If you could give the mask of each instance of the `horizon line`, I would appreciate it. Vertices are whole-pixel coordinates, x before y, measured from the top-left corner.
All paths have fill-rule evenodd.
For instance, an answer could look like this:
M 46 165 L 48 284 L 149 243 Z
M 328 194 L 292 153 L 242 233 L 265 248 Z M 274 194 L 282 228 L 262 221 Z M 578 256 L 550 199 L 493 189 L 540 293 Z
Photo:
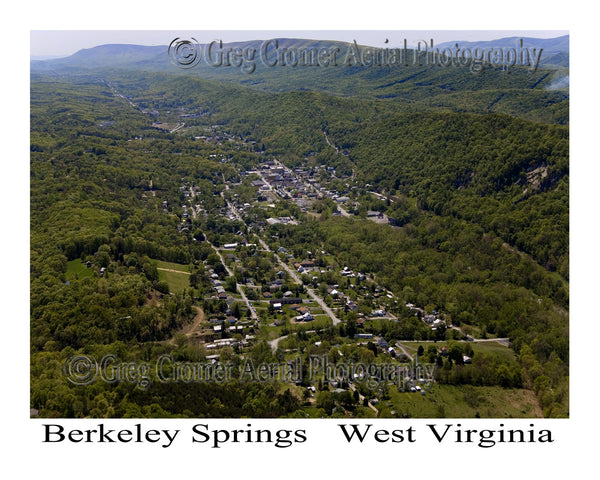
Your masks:
M 548 40 L 571 36 L 568 30 L 435 30 L 430 31 L 418 30 L 394 31 L 379 30 L 317 31 L 273 31 L 269 30 L 257 31 L 224 30 L 219 32 L 214 31 L 192 32 L 142 31 L 83 31 L 73 30 L 67 31 L 34 30 L 30 32 L 30 60 L 49 60 L 69 57 L 81 51 L 108 45 L 120 45 L 150 47 L 167 47 L 173 38 L 194 38 L 202 36 L 201 44 L 207 44 L 215 40 L 223 40 L 224 44 L 242 43 L 272 39 L 285 39 L 323 41 L 336 41 L 350 43 L 356 40 L 360 45 L 376 47 L 390 47 L 412 35 L 409 45 L 414 45 L 424 39 L 416 37 L 426 36 L 430 38 L 436 35 L 446 37 L 435 43 L 439 45 L 455 42 L 469 43 L 488 42 L 518 37 L 531 39 Z M 97 38 L 90 43 L 89 37 L 99 36 L 107 35 L 116 36 L 126 35 L 139 37 L 131 42 L 121 40 L 117 37 L 113 40 Z M 213 38 L 215 34 L 232 35 L 233 39 Z M 395 33 L 405 36 L 399 39 L 394 38 L 390 44 L 387 37 L 393 37 Z M 349 34 L 360 35 L 367 37 L 363 39 L 347 38 Z M 78 47 L 71 46 L 74 38 L 79 36 Z M 482 35 L 497 35 L 492 38 L 474 38 Z M 163 36 L 166 40 L 158 40 L 158 36 Z M 38 51 L 43 44 L 45 51 Z M 466 38 L 458 39 L 461 34 Z

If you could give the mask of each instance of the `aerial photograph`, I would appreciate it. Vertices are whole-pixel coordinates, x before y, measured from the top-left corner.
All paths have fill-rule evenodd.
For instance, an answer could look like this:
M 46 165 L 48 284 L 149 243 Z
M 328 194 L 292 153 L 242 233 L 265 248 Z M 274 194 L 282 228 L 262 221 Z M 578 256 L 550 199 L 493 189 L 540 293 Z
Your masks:
M 41 419 L 306 419 L 541 419 L 570 417 L 569 238 L 569 31 L 294 31 L 75 31 L 32 30 L 30 63 L 29 240 L 29 417 Z M 71 51 L 37 56 L 36 48 L 68 38 Z

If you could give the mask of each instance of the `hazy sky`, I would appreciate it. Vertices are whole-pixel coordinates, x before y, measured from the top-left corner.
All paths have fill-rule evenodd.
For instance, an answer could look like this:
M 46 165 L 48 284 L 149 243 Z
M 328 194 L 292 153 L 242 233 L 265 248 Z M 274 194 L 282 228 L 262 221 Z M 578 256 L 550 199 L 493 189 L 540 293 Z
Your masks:
M 410 45 L 420 40 L 433 39 L 436 44 L 454 40 L 459 41 L 490 40 L 513 36 L 544 38 L 552 38 L 567 34 L 567 31 L 555 30 L 352 30 L 197 30 L 155 30 L 151 31 L 145 30 L 31 30 L 30 55 L 34 57 L 49 55 L 68 56 L 81 49 L 107 44 L 168 45 L 175 37 L 186 38 L 193 37 L 201 43 L 206 43 L 218 39 L 226 42 L 287 37 L 350 41 L 355 40 L 362 45 L 383 46 L 386 39 L 390 40 L 388 46 L 400 45 L 405 38 Z

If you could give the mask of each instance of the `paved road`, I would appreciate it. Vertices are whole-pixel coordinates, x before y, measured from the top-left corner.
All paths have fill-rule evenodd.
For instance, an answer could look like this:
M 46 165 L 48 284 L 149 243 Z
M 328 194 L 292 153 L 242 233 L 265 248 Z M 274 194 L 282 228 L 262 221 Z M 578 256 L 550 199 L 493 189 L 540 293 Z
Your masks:
M 338 318 L 337 317 L 331 308 L 326 304 L 322 298 L 315 293 L 313 289 L 305 287 L 309 296 L 315 300 L 319 305 L 327 314 L 332 320 L 334 326 L 342 322 Z
M 275 352 L 276 351 L 278 347 L 278 343 L 282 340 L 288 337 L 288 335 L 285 335 L 269 341 L 268 343 L 272 350 L 273 351 Z
M 324 301 L 320 296 L 316 294 L 312 288 L 305 287 L 308 294 L 323 310 L 332 320 L 334 326 L 342 322 L 338 318 L 333 311 Z M 302 284 L 302 280 L 298 277 L 297 273 L 281 260 L 278 255 L 275 255 L 281 267 L 286 270 L 292 279 L 298 284 Z M 258 237 L 261 245 L 265 251 L 271 251 L 268 245 L 259 237 Z
M 409 359 L 412 362 L 414 358 L 404 347 L 401 343 L 397 342 L 396 345 L 396 347 L 400 349 L 404 355 L 406 355 Z
M 344 209 L 344 208 L 339 205 L 338 204 L 337 208 L 339 212 L 340 212 L 342 216 L 347 217 L 355 216 L 350 214 Z
M 185 126 L 185 123 L 179 123 L 174 129 L 170 130 L 169 134 L 170 133 L 173 133 L 179 130 Z
M 332 143 L 324 130 L 323 133 L 325 137 L 326 143 L 330 146 L 335 149 L 337 155 L 338 153 L 339 155 L 339 148 Z
M 190 186 L 190 203 L 192 212 L 192 216 L 195 220 L 196 218 L 196 211 L 193 199 L 194 199 L 195 195 L 193 188 L 193 186 Z
M 246 296 L 241 285 L 238 283 L 236 283 L 236 289 L 240 295 L 242 299 L 246 304 L 251 316 L 252 320 L 258 320 L 258 316 L 254 308 Z M 219 250 L 211 244 L 212 247 L 216 252 L 227 273 L 229 277 L 234 277 L 233 273 L 227 266 Z
M 377 414 L 379 414 L 379 412 L 377 408 L 376 408 L 369 400 L 367 404 L 369 408 L 370 408 Z M 349 383 L 349 386 L 350 390 L 355 391 L 356 389 L 355 385 L 353 383 Z M 365 397 L 359 392 L 359 401 L 362 405 L 362 403 Z

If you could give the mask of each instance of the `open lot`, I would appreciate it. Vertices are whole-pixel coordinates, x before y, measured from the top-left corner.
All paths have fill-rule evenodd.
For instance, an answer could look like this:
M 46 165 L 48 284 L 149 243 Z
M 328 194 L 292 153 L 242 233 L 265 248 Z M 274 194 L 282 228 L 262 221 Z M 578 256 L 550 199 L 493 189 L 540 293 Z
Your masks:
M 159 280 L 164 281 L 169 285 L 169 288 L 172 293 L 180 293 L 190 287 L 189 280 L 189 276 L 190 274 L 188 265 L 180 264 L 156 260 L 154 262 L 157 267 L 159 274 Z
M 67 270 L 65 275 L 67 280 L 81 279 L 87 277 L 91 277 L 94 271 L 92 267 L 87 268 L 86 264 L 81 261 L 81 259 L 77 259 L 67 262 Z

